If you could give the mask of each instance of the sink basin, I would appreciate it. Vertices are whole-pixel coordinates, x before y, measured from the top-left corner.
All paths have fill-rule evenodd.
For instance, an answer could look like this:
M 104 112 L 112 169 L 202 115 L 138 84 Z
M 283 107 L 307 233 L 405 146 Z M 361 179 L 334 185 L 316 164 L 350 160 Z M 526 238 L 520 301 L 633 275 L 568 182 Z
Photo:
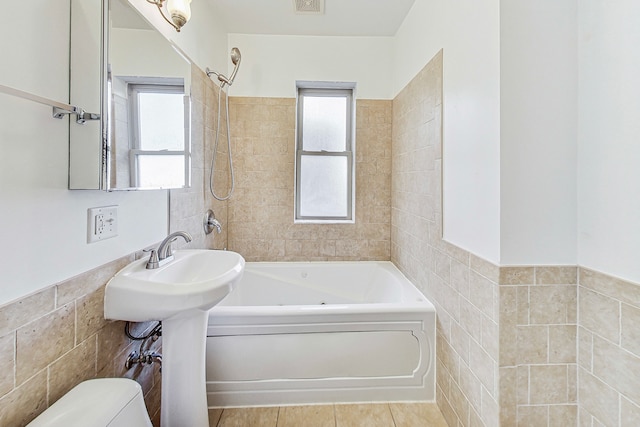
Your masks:
M 232 251 L 209 250 L 180 250 L 173 253 L 174 260 L 156 269 L 146 269 L 147 258 L 133 262 L 118 272 L 107 284 L 105 292 L 105 318 L 138 322 L 167 319 L 175 315 L 196 309 L 207 310 L 223 299 L 231 290 L 233 286 L 241 277 L 244 270 L 244 260 L 242 256 Z
M 208 310 L 224 298 L 243 274 L 245 261 L 243 257 L 236 252 L 213 250 L 181 250 L 173 253 L 174 259 L 155 269 L 146 269 L 147 259 L 135 261 L 118 272 L 106 285 L 104 305 L 105 318 L 138 322 L 157 320 L 162 321 L 162 350 L 161 427 L 209 427 L 205 378 L 205 346 Z

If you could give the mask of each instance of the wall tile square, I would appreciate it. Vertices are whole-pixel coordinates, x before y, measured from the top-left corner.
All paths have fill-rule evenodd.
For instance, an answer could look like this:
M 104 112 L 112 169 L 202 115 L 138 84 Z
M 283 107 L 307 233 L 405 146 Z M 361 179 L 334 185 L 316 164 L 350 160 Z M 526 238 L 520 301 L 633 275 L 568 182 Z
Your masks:
M 76 303 L 77 317 L 76 344 L 78 344 L 96 333 L 108 323 L 104 316 L 104 302 L 105 286 L 85 296 L 78 299 Z
M 640 308 L 640 285 L 632 283 L 595 271 L 583 268 L 579 268 L 579 277 L 580 285 L 585 287 L 591 290 Z
M 549 363 L 576 363 L 576 351 L 577 329 L 575 325 L 551 325 L 548 330 L 549 338 Z
M 623 303 L 621 305 L 621 346 L 627 350 L 633 352 L 636 356 L 640 357 L 640 308 L 639 308 Z
M 51 312 L 55 307 L 55 290 L 52 286 L 33 295 L 23 298 L 18 301 L 0 307 L 0 335 L 5 335 L 33 320 L 43 316 Z
M 17 361 L 16 380 L 17 384 L 21 384 L 48 365 L 52 361 L 74 348 L 75 328 L 75 304 L 71 303 L 17 330 L 17 340 L 16 357 Z M 33 351 L 37 347 L 40 351 Z
M 0 425 L 5 426 L 22 426 L 27 424 L 47 408 L 47 374 L 46 370 L 42 370 L 8 394 L 0 399 Z
M 534 283 L 534 271 L 535 271 L 533 267 L 501 267 L 500 272 L 499 283 L 503 285 L 529 285 Z
M 470 296 L 469 300 L 488 317 L 493 320 L 495 320 L 494 292 L 495 284 L 485 277 L 472 270 L 470 274 Z
M 16 341 L 15 333 L 11 333 L 4 336 L 0 337 L 0 397 L 2 397 L 13 389 L 15 381 L 15 339 Z
M 619 302 L 613 299 L 592 291 L 583 287 L 579 287 L 579 313 L 581 325 L 587 329 L 615 343 L 619 343 L 620 335 L 620 306 Z
M 594 336 L 593 347 L 593 374 L 613 388 L 634 402 L 640 402 L 640 375 L 634 375 L 640 365 L 640 358 L 612 343 L 597 336 Z
M 617 392 L 594 376 L 582 369 L 578 371 L 578 385 L 580 400 L 580 407 L 588 413 L 599 420 L 607 426 L 618 426 L 619 420 L 619 396 Z M 583 417 L 581 412 L 581 422 Z
M 544 364 L 548 363 L 549 344 L 548 337 L 548 326 L 517 326 L 517 360 L 519 364 Z
M 582 327 L 578 327 L 578 365 L 582 368 L 589 372 L 593 371 L 592 370 L 593 348 L 593 335 L 589 331 Z
M 621 401 L 621 427 L 634 427 L 640 425 L 640 407 L 622 396 Z
M 531 324 L 564 324 L 576 322 L 575 310 L 576 304 L 576 286 L 572 285 L 562 285 L 544 286 L 533 286 L 529 288 L 529 319 Z
M 520 406 L 518 409 L 518 420 L 517 427 L 548 427 L 548 416 L 549 406 Z
M 535 270 L 536 284 L 550 285 L 557 284 L 577 284 L 577 267 L 573 266 L 550 266 L 548 267 L 536 267 Z
M 536 404 L 568 403 L 568 373 L 566 365 L 543 365 L 545 366 L 532 365 L 530 368 L 530 403 Z
M 54 362 L 49 367 L 49 402 L 55 402 L 75 386 L 82 381 L 96 377 L 97 373 L 96 367 L 97 349 L 96 334 L 77 346 Z
M 549 413 L 549 418 L 548 427 L 558 427 L 577 426 L 577 405 L 551 405 L 548 407 Z

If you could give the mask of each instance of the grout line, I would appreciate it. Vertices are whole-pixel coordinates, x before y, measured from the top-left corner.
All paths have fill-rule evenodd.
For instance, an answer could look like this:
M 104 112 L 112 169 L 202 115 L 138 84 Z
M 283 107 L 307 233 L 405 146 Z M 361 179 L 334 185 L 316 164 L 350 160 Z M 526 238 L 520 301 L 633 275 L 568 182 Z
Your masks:
M 334 404 L 332 405 L 333 413 L 334 423 L 334 427 L 337 427 L 337 422 L 336 405 Z
M 394 427 L 398 427 L 392 410 L 391 411 L 391 407 L 389 403 L 386 404 L 388 410 L 389 410 L 392 420 Z

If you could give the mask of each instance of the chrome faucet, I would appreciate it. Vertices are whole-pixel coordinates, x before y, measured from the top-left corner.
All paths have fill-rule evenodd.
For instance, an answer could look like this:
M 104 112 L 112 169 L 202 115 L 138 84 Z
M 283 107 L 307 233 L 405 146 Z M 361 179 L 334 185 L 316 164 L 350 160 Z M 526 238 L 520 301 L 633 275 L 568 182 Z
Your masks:
M 155 269 L 173 260 L 173 255 L 171 245 L 173 241 L 177 240 L 178 237 L 182 237 L 188 243 L 192 241 L 192 237 L 189 233 L 182 231 L 178 231 L 168 235 L 160 244 L 157 249 L 152 249 L 149 260 L 146 265 L 146 269 Z

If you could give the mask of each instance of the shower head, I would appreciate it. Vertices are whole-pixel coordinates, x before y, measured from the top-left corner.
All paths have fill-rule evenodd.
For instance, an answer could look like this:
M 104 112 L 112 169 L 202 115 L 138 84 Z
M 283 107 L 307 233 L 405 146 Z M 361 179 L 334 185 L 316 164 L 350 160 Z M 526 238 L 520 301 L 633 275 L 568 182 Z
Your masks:
M 237 47 L 233 47 L 231 51 L 231 59 L 233 64 L 236 65 L 241 61 L 241 54 L 238 48 Z
M 222 74 L 211 70 L 208 67 L 206 71 L 207 76 L 211 76 L 211 74 L 216 75 L 218 79 L 222 84 L 223 87 L 226 84 L 230 86 L 232 85 L 240 65 L 241 59 L 241 54 L 238 48 L 234 47 L 231 51 L 231 60 L 234 65 L 234 68 L 231 75 L 228 78 Z
M 238 48 L 234 47 L 231 51 L 231 60 L 234 65 L 234 69 L 233 69 L 232 73 L 227 82 L 230 86 L 232 84 L 234 80 L 240 65 L 241 59 L 241 54 Z

